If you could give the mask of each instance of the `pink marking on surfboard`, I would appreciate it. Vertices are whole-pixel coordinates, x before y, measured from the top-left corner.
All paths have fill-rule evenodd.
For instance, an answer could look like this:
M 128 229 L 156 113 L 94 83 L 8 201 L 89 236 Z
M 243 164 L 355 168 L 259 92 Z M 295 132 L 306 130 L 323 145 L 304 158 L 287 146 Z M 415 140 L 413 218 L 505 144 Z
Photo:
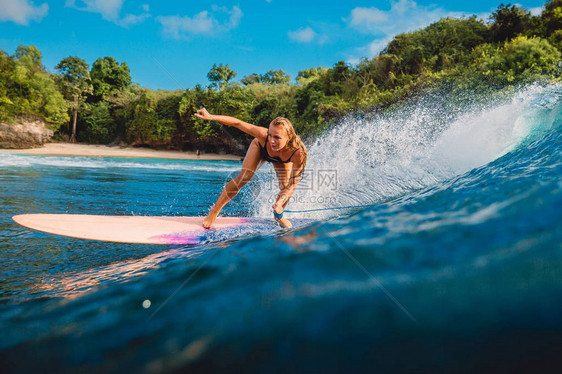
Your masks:
M 160 235 L 151 237 L 150 236 L 149 240 L 159 242 L 163 244 L 170 245 L 194 245 L 199 244 L 203 241 L 204 233 L 210 230 L 211 231 L 217 228 L 224 228 L 240 226 L 248 223 L 250 220 L 246 218 L 242 217 L 238 217 L 235 219 L 239 222 L 226 224 L 222 223 L 217 225 L 219 227 L 212 227 L 209 229 L 204 229 L 201 236 L 193 236 L 194 232 L 192 231 L 181 233 L 183 232 Z
M 167 234 L 155 236 L 148 238 L 151 242 L 156 242 L 168 245 L 193 245 L 201 243 L 203 237 L 197 236 L 186 235 L 181 233 L 176 233 L 174 234 Z

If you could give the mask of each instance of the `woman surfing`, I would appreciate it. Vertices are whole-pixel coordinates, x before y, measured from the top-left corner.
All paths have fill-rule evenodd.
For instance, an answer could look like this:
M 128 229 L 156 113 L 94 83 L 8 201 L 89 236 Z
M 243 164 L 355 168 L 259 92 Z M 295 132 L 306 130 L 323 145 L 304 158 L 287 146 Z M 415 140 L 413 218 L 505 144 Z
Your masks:
M 233 117 L 220 115 L 212 115 L 203 107 L 194 116 L 204 120 L 213 120 L 225 125 L 234 127 L 254 137 L 248 149 L 242 165 L 242 169 L 237 176 L 226 184 L 220 196 L 208 215 L 203 221 L 203 227 L 211 228 L 220 211 L 231 199 L 235 197 L 243 186 L 249 181 L 264 162 L 271 162 L 278 178 L 280 191 L 272 207 L 274 217 L 279 224 L 286 228 L 291 228 L 292 224 L 283 216 L 283 212 L 295 190 L 298 182 L 304 170 L 307 159 L 307 151 L 299 136 L 295 132 L 294 127 L 288 119 L 281 117 L 274 119 L 270 124 L 268 129 L 245 122 Z

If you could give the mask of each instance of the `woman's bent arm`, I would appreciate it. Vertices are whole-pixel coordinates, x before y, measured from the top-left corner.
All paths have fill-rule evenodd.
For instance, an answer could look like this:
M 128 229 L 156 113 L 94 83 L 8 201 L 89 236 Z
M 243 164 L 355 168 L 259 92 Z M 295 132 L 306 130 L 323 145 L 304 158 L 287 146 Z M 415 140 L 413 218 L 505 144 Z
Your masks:
M 296 189 L 299 180 L 303 171 L 304 167 L 303 161 L 304 161 L 303 157 L 301 152 L 298 152 L 294 155 L 296 156 L 291 170 L 291 174 L 289 178 L 289 183 L 282 189 L 280 191 L 275 202 L 272 207 L 275 212 L 279 214 L 283 211 Z

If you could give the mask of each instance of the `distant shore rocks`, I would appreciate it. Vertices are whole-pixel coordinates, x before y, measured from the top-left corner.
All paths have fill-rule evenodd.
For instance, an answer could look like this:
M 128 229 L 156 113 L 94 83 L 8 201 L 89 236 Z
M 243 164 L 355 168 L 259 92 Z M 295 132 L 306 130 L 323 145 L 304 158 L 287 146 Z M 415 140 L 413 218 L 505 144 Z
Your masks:
M 20 149 L 35 148 L 43 146 L 48 141 L 52 138 L 54 134 L 53 130 L 48 129 L 44 121 L 37 120 L 20 123 L 10 124 L 0 123 L 0 148 L 15 149 Z

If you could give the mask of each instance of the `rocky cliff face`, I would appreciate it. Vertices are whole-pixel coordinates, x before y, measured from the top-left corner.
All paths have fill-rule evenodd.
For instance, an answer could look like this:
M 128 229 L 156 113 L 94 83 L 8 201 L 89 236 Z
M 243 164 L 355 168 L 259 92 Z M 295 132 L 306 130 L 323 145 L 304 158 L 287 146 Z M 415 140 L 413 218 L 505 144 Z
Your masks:
M 0 148 L 23 149 L 40 147 L 54 135 L 54 132 L 46 127 L 45 123 L 41 121 L 30 121 L 28 122 L 13 124 L 0 123 Z

